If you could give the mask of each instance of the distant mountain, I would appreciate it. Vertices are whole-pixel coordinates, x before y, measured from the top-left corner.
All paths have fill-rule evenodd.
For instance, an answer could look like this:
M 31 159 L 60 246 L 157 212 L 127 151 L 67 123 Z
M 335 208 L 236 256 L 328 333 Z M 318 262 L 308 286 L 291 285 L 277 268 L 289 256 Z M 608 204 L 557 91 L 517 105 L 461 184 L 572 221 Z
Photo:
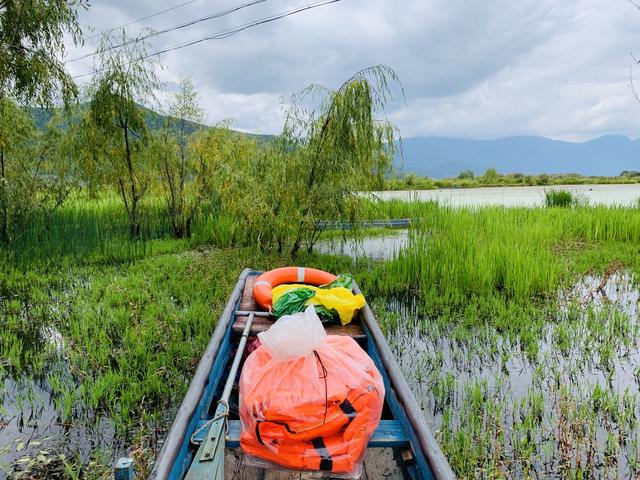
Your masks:
M 615 176 L 626 170 L 640 171 L 640 139 L 633 140 L 624 136 L 606 135 L 585 142 L 576 143 L 533 136 L 524 136 L 485 140 L 471 139 L 457 139 L 438 137 L 419 137 L 403 139 L 404 162 L 396 159 L 396 171 L 401 175 L 412 173 L 433 178 L 455 177 L 463 170 L 470 170 L 479 176 L 489 168 L 494 168 L 502 174 L 519 172 L 525 174 L 558 173 L 575 173 L 584 175 Z M 38 128 L 44 130 L 53 115 L 50 111 L 38 108 L 29 108 Z M 142 107 L 145 111 L 147 124 L 152 129 L 158 129 L 162 127 L 167 117 L 148 108 Z M 209 126 L 188 121 L 186 130 L 190 133 Z M 256 138 L 259 143 L 271 140 L 274 136 L 237 132 Z
M 53 116 L 53 112 L 51 110 L 35 107 L 29 107 L 28 110 L 33 118 L 37 128 L 41 130 L 45 130 L 49 122 Z M 147 126 L 152 130 L 156 130 L 162 128 L 167 118 L 171 118 L 141 105 L 140 107 L 145 113 Z M 185 130 L 189 134 L 201 129 L 206 129 L 210 126 L 186 120 Z M 274 136 L 268 135 L 247 133 L 243 132 L 237 132 L 240 134 L 256 138 L 258 143 L 270 140 Z M 87 104 L 80 105 L 82 111 L 87 108 Z
M 49 122 L 52 118 L 54 113 L 52 110 L 35 107 L 29 107 L 28 109 L 38 129 L 45 130 Z M 145 112 L 147 127 L 153 130 L 159 129 L 163 126 L 165 121 L 168 117 L 141 105 L 140 108 Z M 208 128 L 207 126 L 196 122 L 186 121 L 186 131 L 190 133 L 203 128 Z M 81 104 L 80 109 L 83 113 L 88 108 L 88 104 Z
M 414 173 L 434 178 L 453 177 L 463 170 L 471 170 L 478 176 L 489 168 L 494 168 L 500 173 L 519 173 L 529 174 L 552 173 L 576 173 L 584 175 L 615 176 L 626 170 L 640 170 L 640 139 L 633 140 L 623 136 L 607 135 L 586 142 L 576 143 L 532 136 L 511 137 L 487 140 L 465 139 L 456 139 L 437 137 L 420 137 L 403 139 L 404 162 L 396 161 L 396 170 L 402 174 Z

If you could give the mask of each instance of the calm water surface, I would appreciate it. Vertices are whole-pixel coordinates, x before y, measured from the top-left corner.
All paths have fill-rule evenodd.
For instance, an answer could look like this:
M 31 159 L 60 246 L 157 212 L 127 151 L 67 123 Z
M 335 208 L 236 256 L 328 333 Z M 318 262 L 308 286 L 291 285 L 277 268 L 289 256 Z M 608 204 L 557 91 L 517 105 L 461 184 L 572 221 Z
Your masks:
M 389 259 L 393 257 L 396 252 L 407 244 L 409 237 L 408 230 L 403 229 L 399 230 L 391 230 L 383 235 L 367 237 L 359 240 L 349 239 L 345 240 L 341 239 L 330 240 L 319 242 L 316 248 L 318 252 L 339 255 L 347 255 L 353 258 L 366 257 L 373 259 L 380 260 Z
M 372 192 L 372 194 L 383 200 L 400 199 L 398 200 L 436 201 L 441 204 L 455 207 L 493 205 L 512 207 L 531 207 L 544 205 L 545 191 L 554 190 L 567 190 L 586 200 L 592 205 L 619 205 L 628 206 L 637 203 L 640 198 L 640 184 L 616 184 L 612 185 L 573 185 L 506 187 L 461 188 L 455 189 L 390 191 Z

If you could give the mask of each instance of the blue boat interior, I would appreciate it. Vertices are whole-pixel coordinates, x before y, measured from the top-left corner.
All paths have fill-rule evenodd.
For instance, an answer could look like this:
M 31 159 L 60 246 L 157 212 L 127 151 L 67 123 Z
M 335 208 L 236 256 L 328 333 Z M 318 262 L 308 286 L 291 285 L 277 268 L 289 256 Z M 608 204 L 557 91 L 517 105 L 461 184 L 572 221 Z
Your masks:
M 355 317 L 354 323 L 361 333 L 353 336 L 371 357 L 382 375 L 384 380 L 386 393 L 381 422 L 369 442 L 368 448 L 394 448 L 394 456 L 400 456 L 404 478 L 425 479 L 434 478 L 423 452 L 414 446 L 419 445 L 415 430 L 405 414 L 400 400 L 383 365 L 379 351 L 366 324 L 360 317 Z M 221 395 L 236 349 L 240 333 L 234 326 L 237 320 L 235 313 L 232 317 L 210 373 L 207 386 L 192 417 L 179 454 L 170 475 L 171 479 L 183 479 L 193 462 L 199 444 L 207 434 L 208 421 L 213 418 L 217 405 L 217 400 Z M 237 377 L 229 403 L 230 411 L 226 441 L 226 448 L 239 448 L 240 424 L 238 413 L 238 379 Z M 247 278 L 247 290 L 252 284 L 259 272 L 252 271 Z M 236 305 L 236 311 L 248 309 L 241 298 Z

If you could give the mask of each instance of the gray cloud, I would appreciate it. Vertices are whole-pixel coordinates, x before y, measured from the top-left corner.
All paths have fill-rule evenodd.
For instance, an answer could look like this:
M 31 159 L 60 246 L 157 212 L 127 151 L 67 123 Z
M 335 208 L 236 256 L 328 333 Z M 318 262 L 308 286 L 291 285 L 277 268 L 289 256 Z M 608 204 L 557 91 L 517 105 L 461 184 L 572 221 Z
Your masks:
M 193 78 L 211 123 L 226 117 L 234 117 L 236 127 L 244 130 L 277 133 L 282 123 L 281 99 L 313 82 L 335 87 L 360 68 L 381 63 L 391 66 L 399 75 L 406 90 L 406 105 L 396 101 L 387 112 L 405 137 L 420 135 L 479 137 L 532 134 L 569 139 L 582 139 L 612 132 L 638 137 L 640 110 L 627 85 L 632 60 L 628 52 L 640 48 L 637 32 L 640 25 L 640 13 L 624 0 L 502 0 L 453 2 L 449 0 L 345 0 L 246 31 L 224 40 L 214 40 L 161 56 L 165 69 L 158 74 L 169 86 L 185 74 Z M 312 0 L 271 0 L 230 15 L 152 39 L 152 50 L 199 37 L 307 3 Z M 101 30 L 131 21 L 181 2 L 93 0 L 91 10 L 82 13 L 82 22 Z M 160 29 L 239 4 L 242 0 L 200 1 L 127 28 L 133 35 L 148 25 Z M 89 61 L 69 64 L 73 73 L 83 73 L 91 67 Z M 93 49 L 89 42 L 82 50 L 71 49 L 69 58 Z

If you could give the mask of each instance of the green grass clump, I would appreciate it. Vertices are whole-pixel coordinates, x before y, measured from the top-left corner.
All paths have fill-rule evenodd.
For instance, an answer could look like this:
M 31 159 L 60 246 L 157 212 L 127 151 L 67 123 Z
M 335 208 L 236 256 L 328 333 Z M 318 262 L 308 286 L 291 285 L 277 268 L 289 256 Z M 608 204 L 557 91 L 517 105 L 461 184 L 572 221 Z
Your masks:
M 461 308 L 478 299 L 485 301 L 495 298 L 522 305 L 554 295 L 563 280 L 575 277 L 576 271 L 570 267 L 579 257 L 592 251 L 598 252 L 591 255 L 593 265 L 603 268 L 610 262 L 618 260 L 634 264 L 634 245 L 640 244 L 640 212 L 634 209 L 598 207 L 566 210 L 488 207 L 477 209 L 453 209 L 430 206 L 418 208 L 417 214 L 423 214 L 413 226 L 408 247 L 397 253 L 396 258 L 382 267 L 386 273 L 377 277 L 379 289 L 386 292 L 412 291 L 419 294 L 424 304 L 432 309 Z M 623 243 L 631 247 L 618 252 L 608 247 Z M 411 217 L 411 210 L 403 211 Z
M 136 261 L 155 254 L 177 252 L 203 245 L 211 245 L 224 248 L 247 243 L 247 231 L 241 222 L 220 211 L 213 205 L 205 203 L 194 219 L 191 238 L 173 239 L 172 227 L 165 203 L 160 196 L 149 195 L 141 205 L 140 218 L 141 227 L 140 240 L 131 240 L 127 215 L 116 192 L 104 191 L 94 198 L 85 193 L 76 193 L 57 209 L 52 212 L 35 212 L 22 227 L 17 237 L 10 245 L 0 246 L 0 257 L 4 257 L 9 264 L 28 266 L 38 263 L 46 265 L 66 262 L 76 264 L 106 264 Z
M 564 207 L 566 208 L 571 207 L 578 206 L 583 203 L 579 197 L 575 194 L 566 190 L 562 190 L 553 189 L 545 191 L 545 205 L 548 207 Z
M 557 190 L 554 189 L 545 191 L 545 205 L 548 207 L 571 207 L 574 203 L 574 198 L 573 194 L 569 191 L 565 190 Z

